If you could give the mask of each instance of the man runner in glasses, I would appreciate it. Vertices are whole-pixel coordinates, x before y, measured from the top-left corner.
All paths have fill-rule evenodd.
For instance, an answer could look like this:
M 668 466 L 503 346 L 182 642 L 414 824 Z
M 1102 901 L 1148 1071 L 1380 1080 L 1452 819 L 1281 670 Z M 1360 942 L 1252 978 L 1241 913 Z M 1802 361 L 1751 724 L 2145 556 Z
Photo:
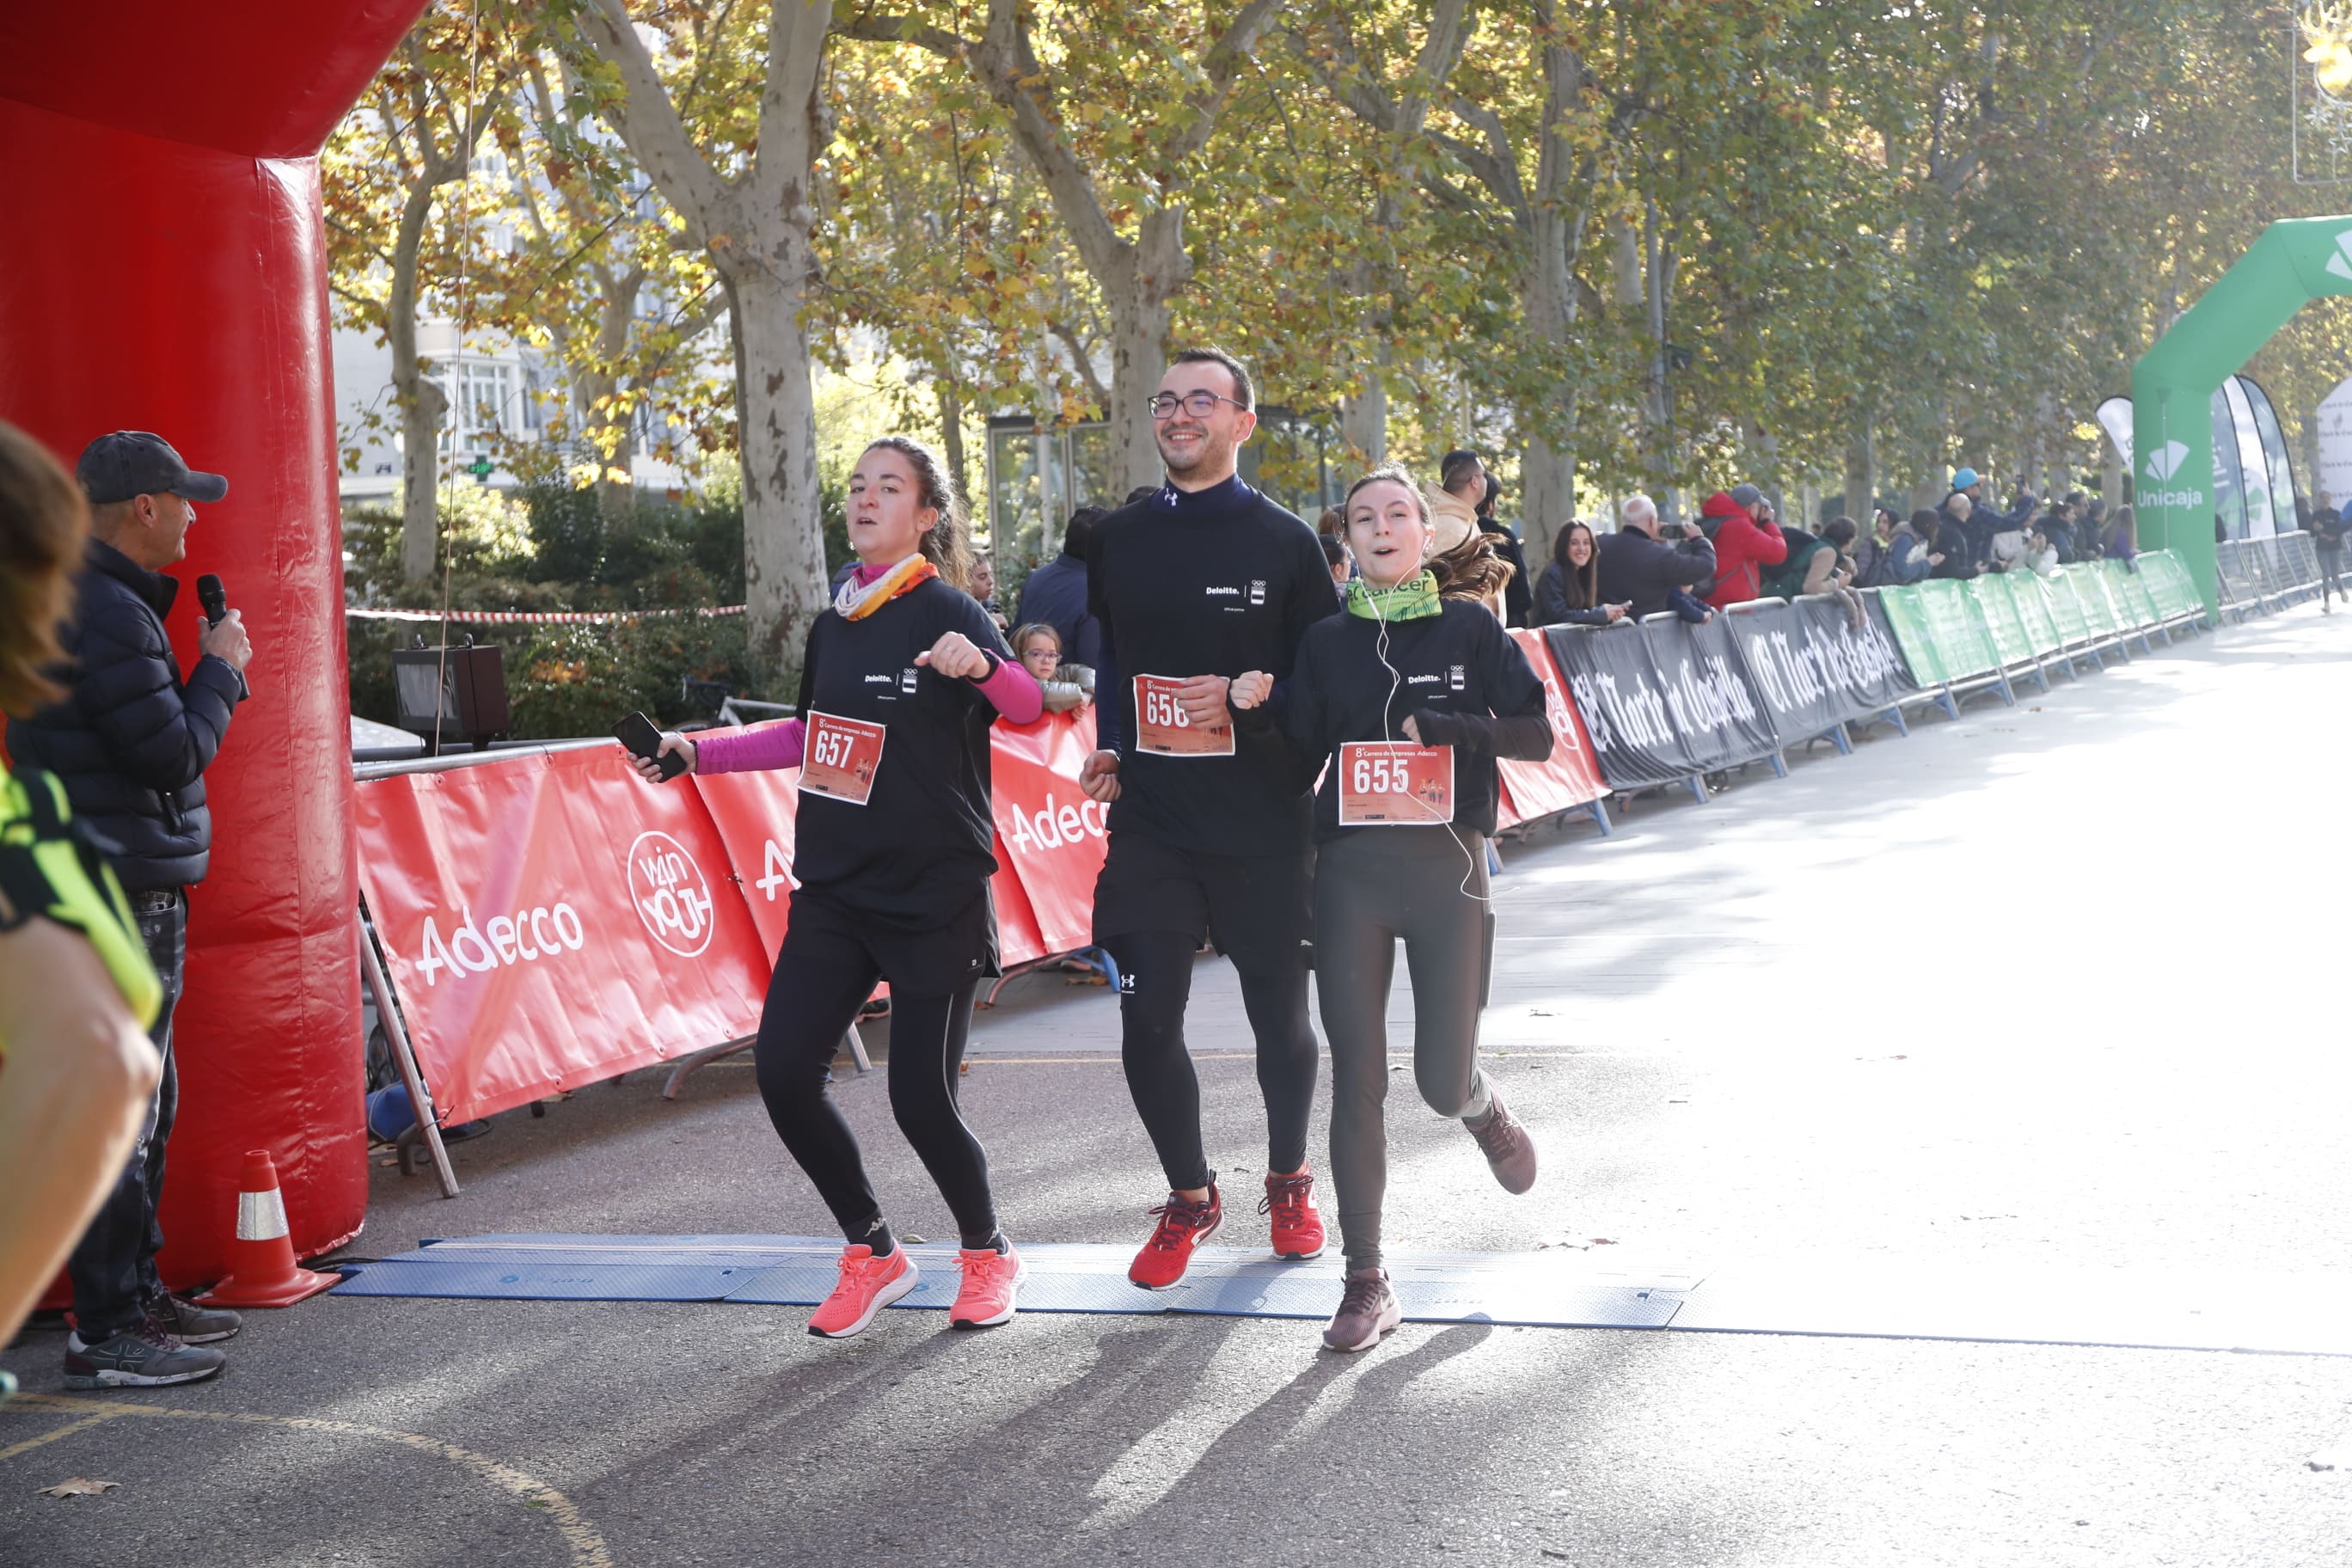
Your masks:
M 1089 609 L 1103 629 L 1097 687 L 1098 748 L 1085 763 L 1082 783 L 1091 798 L 1110 804 L 1108 858 L 1097 887 L 1093 931 L 1120 969 L 1123 1064 L 1134 1100 L 1164 1168 L 1171 1193 L 1129 1277 L 1149 1289 L 1181 1280 L 1193 1252 L 1222 1223 L 1222 1200 L 1202 1143 L 1199 1086 L 1182 1033 L 1195 954 L 1205 936 L 1234 963 L 1255 1041 L 1257 1077 L 1266 1107 L 1269 1152 L 1264 1203 L 1276 1256 L 1312 1258 L 1325 1245 L 1305 1153 L 1318 1057 L 1307 1007 L 1312 798 L 1291 788 L 1275 746 L 1235 734 L 1226 698 L 1232 677 L 1256 668 L 1275 675 L 1276 705 L 1307 627 L 1338 609 L 1321 549 L 1307 524 L 1240 480 L 1236 455 L 1256 425 L 1249 374 L 1232 355 L 1204 347 L 1178 353 L 1146 410 L 1169 478 L 1159 490 L 1097 524 L 1089 572 Z

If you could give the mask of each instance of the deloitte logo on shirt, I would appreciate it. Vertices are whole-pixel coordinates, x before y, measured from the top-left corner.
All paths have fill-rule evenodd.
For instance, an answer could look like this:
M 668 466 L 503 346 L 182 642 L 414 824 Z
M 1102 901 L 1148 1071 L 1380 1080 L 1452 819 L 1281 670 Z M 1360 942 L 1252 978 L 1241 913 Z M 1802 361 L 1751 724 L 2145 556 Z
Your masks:
M 2145 470 L 2147 478 L 2162 485 L 2173 478 L 2190 450 L 2186 443 L 2168 440 L 2162 448 L 2150 453 Z M 2167 507 L 2200 507 L 2206 504 L 2206 493 L 2200 489 L 2160 490 L 2139 497 L 2142 506 Z

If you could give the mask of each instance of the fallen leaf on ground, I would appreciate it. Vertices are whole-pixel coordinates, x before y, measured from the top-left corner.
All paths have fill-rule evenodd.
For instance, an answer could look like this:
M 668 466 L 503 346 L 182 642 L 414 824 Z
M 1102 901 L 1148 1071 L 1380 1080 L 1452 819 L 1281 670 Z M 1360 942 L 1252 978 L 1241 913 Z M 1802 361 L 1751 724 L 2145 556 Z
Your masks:
M 918 1235 L 908 1233 L 902 1236 L 900 1239 L 909 1244 L 919 1245 L 927 1245 L 927 1239 Z
M 120 1486 L 118 1481 L 75 1477 L 51 1487 L 40 1489 L 40 1495 L 61 1500 L 74 1497 L 100 1495 Z

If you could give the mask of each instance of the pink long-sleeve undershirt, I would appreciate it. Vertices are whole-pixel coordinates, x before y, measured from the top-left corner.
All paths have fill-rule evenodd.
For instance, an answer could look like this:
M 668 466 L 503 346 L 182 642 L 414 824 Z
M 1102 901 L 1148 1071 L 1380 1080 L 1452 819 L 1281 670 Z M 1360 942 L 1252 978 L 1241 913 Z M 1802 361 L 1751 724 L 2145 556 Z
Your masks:
M 711 774 L 797 767 L 803 761 L 805 739 L 805 722 L 797 716 L 772 727 L 732 735 L 709 735 L 695 737 L 697 773 Z M 1036 682 L 1018 662 L 1002 660 L 993 673 L 974 685 L 1002 716 L 1017 725 L 1034 722 L 1043 712 L 1043 693 Z

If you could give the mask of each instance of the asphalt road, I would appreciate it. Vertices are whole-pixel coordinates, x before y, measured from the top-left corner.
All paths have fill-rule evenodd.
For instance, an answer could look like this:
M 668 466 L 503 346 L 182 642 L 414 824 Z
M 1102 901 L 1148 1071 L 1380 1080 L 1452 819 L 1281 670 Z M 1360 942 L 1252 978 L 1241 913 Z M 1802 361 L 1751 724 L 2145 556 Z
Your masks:
M 950 1334 L 936 1313 L 898 1312 L 846 1344 L 810 1340 L 802 1309 L 324 1299 L 252 1318 L 216 1384 L 144 1394 L 60 1395 L 60 1331 L 37 1328 L 0 1357 L 30 1394 L 0 1414 L 0 1564 L 932 1563 L 2341 1564 L 2352 1552 L 2352 1472 L 2310 1465 L 2352 1445 L 2352 1359 L 1892 1339 L 1409 1326 L 1364 1356 L 1328 1356 L 1301 1321 L 1031 1315 L 989 1334 Z M 1748 1259 L 1835 1279 L 1958 1266 L 2023 1282 L 2093 1268 L 2352 1279 L 2346 1139 L 2344 723 L 2352 621 L 2305 609 L 2021 700 L 1739 781 L 1708 805 L 1638 803 L 1605 844 L 1582 826 L 1507 849 L 1493 1070 L 1541 1143 L 1544 1178 L 1525 1199 L 1500 1194 L 1460 1131 L 1392 1098 L 1390 1246 L 1512 1251 L 1549 1244 L 1698 1268 Z M 494 1230 L 824 1233 L 823 1212 L 767 1129 L 747 1068 L 715 1065 L 667 1104 L 654 1076 L 593 1089 L 457 1149 L 461 1197 L 380 1168 L 362 1255 Z M 1042 976 L 1017 982 L 983 1024 L 966 1093 L 1016 1239 L 1139 1241 L 1156 1178 L 1115 1059 L 1110 997 Z M 1229 970 L 1204 960 L 1193 1022 L 1215 1157 L 1246 1193 L 1263 1131 Z M 900 1230 L 942 1239 L 948 1216 L 891 1126 L 878 1076 L 841 1089 Z M 121 1482 L 106 1495 L 55 1501 L 36 1490 L 77 1475 Z M 1220 1242 L 1261 1235 L 1243 1198 Z

